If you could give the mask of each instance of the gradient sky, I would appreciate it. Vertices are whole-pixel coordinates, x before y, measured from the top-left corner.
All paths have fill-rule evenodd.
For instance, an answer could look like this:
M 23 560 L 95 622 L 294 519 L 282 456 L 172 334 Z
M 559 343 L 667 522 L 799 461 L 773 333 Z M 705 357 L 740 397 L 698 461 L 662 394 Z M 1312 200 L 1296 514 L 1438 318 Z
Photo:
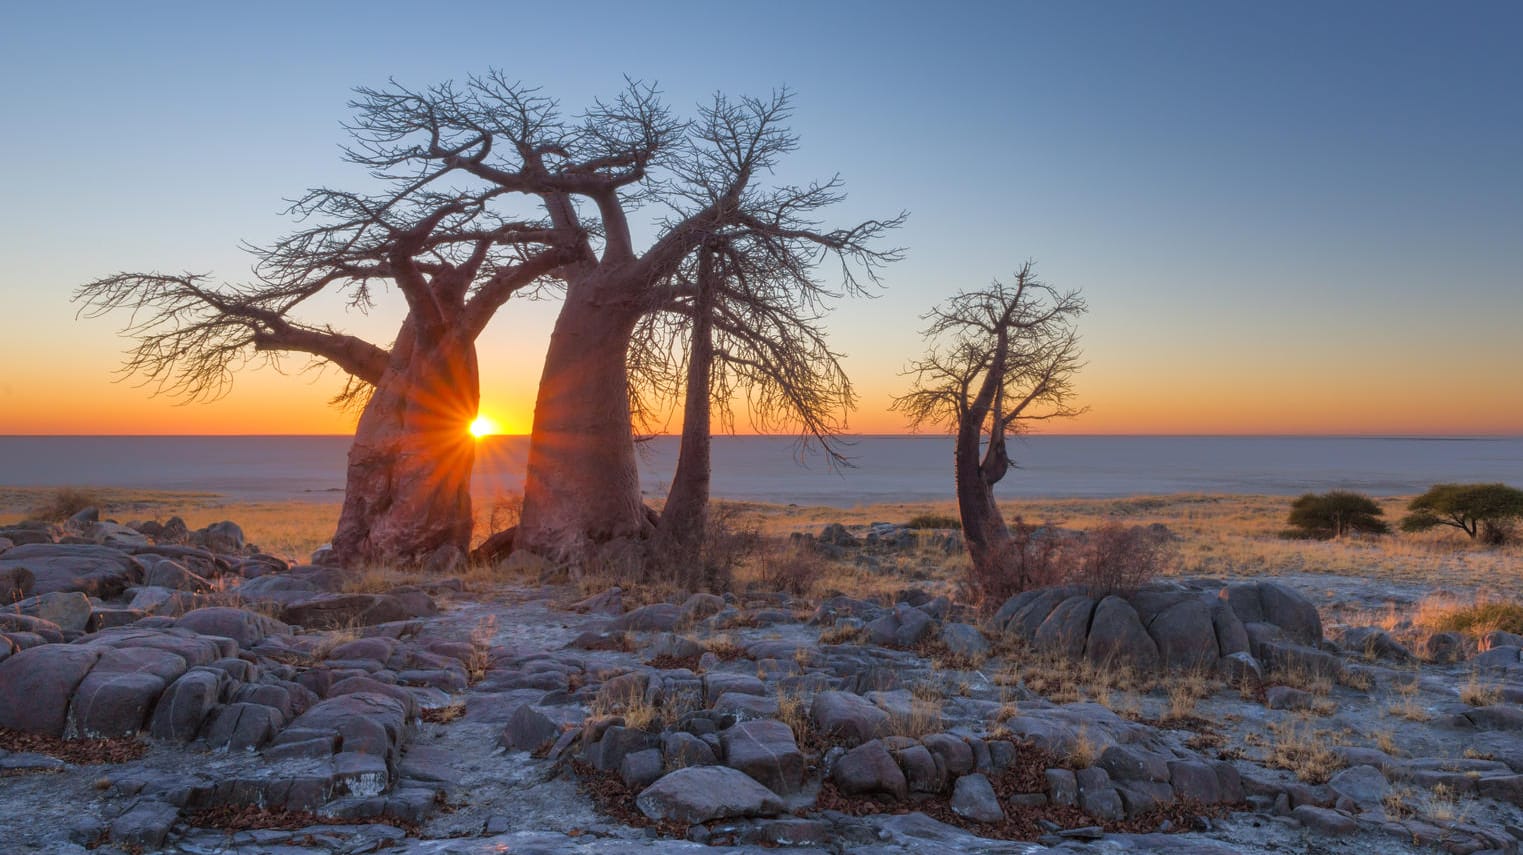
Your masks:
M 357 172 L 338 158 L 350 87 L 397 80 L 416 87 L 498 67 L 576 108 L 621 86 L 622 75 L 656 81 L 680 109 L 716 90 L 738 95 L 794 87 L 802 148 L 786 165 L 791 180 L 841 173 L 851 195 L 838 220 L 911 212 L 898 238 L 910 255 L 889 271 L 882 297 L 840 304 L 829 325 L 863 397 L 851 428 L 885 434 L 905 429 L 886 404 L 907 382 L 898 373 L 921 349 L 919 315 L 958 288 L 981 285 L 1032 257 L 1049 283 L 1082 289 L 1092 308 L 1080 325 L 1089 362 L 1076 385 L 1089 414 L 1047 430 L 1075 433 L 1523 434 L 1523 3 L 802 3 L 448 3 L 53 3 L 0 4 L 0 170 L 4 171 L 0 226 L 0 433 L 342 433 L 352 418 L 326 406 L 339 377 L 247 371 L 221 402 L 181 406 L 111 378 L 124 345 L 113 319 L 76 320 L 68 296 L 78 283 L 122 269 L 213 271 L 238 280 L 249 266 L 238 242 L 267 242 L 290 228 L 281 202 L 313 184 L 355 185 Z M 526 430 L 554 304 L 512 303 L 482 339 L 484 409 L 511 431 Z M 358 318 L 329 303 L 310 316 L 386 342 L 396 327 L 394 310 Z

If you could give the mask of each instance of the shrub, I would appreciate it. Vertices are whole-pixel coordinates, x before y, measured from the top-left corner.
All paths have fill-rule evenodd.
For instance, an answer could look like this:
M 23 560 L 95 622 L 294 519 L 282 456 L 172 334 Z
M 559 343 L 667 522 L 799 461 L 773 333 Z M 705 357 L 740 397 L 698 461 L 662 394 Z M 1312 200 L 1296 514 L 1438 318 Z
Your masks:
M 826 559 L 807 541 L 795 539 L 784 541 L 778 540 L 770 542 L 758 552 L 759 580 L 764 589 L 771 591 L 785 591 L 793 595 L 802 597 L 810 592 L 818 580 L 825 574 L 827 567 Z
M 904 527 L 910 529 L 961 529 L 961 521 L 957 518 L 952 516 L 936 514 L 920 514 L 910 519 Z
M 1471 604 L 1458 605 L 1450 609 L 1439 610 L 1422 621 L 1433 632 L 1461 632 L 1479 636 L 1498 630 L 1523 635 L 1523 603 L 1492 601 L 1482 601 Z
M 1177 551 L 1167 532 L 1140 526 L 1125 526 L 1111 521 L 1099 526 L 1066 550 L 1062 563 L 1065 581 L 1083 585 L 1092 597 L 1098 598 L 1114 593 L 1135 590 L 1162 573 L 1177 559 Z
M 103 498 L 99 493 L 89 490 L 71 487 L 65 487 L 55 490 L 33 507 L 30 512 L 30 520 L 45 522 L 56 522 L 66 520 L 80 511 L 90 507 L 103 508 L 105 503 Z
M 1381 518 L 1383 511 L 1369 496 L 1349 491 L 1335 490 L 1324 494 L 1305 493 L 1292 504 L 1288 522 L 1292 529 L 1286 534 L 1293 537 L 1328 539 L 1355 533 L 1385 534 L 1390 528 Z
M 1402 530 L 1415 532 L 1428 530 L 1443 525 L 1463 530 L 1471 539 L 1480 538 L 1484 543 L 1499 544 L 1509 539 L 1511 521 L 1523 517 L 1523 491 L 1498 483 L 1486 484 L 1439 484 L 1412 500 L 1408 508 L 1410 512 L 1401 522 Z
M 968 596 L 988 611 L 996 609 L 1010 597 L 1025 590 L 1055 584 L 1063 577 L 1059 564 L 1066 536 L 1055 524 L 1030 525 L 1018 514 L 1008 526 L 1010 541 L 994 561 L 984 566 L 977 561 L 972 562 L 963 585 Z

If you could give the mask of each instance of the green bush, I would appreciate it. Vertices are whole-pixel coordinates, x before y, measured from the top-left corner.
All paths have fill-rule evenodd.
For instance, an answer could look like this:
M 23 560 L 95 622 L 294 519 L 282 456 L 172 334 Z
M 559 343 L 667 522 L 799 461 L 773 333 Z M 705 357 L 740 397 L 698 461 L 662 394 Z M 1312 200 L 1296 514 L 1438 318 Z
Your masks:
M 1350 491 L 1335 490 L 1324 494 L 1304 494 L 1292 504 L 1287 523 L 1292 527 L 1285 535 L 1300 538 L 1330 539 L 1354 533 L 1385 534 L 1390 528 L 1381 518 L 1383 510 L 1368 496 Z
M 912 529 L 961 529 L 961 522 L 958 518 L 946 515 L 930 514 L 922 514 L 914 517 L 905 524 L 905 528 Z
M 1498 630 L 1523 635 L 1523 604 L 1499 602 L 1481 602 L 1446 612 L 1430 623 L 1434 631 L 1462 632 L 1479 635 Z
M 1523 491 L 1498 483 L 1484 484 L 1439 484 L 1412 500 L 1408 508 L 1410 512 L 1401 522 L 1402 530 L 1418 532 L 1441 526 L 1448 526 L 1464 531 L 1470 538 L 1493 544 L 1500 544 L 1508 539 L 1512 521 L 1523 516 Z

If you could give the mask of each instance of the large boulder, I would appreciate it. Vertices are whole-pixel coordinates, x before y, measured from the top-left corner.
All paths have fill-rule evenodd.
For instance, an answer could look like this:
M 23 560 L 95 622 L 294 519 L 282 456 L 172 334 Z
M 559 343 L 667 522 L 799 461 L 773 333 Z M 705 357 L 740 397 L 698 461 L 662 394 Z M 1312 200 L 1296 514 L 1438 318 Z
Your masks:
M 204 668 L 189 671 L 174 681 L 159 698 L 149 723 L 149 732 L 154 738 L 190 741 L 197 737 L 208 716 L 216 705 L 226 676 L 222 672 Z
M 1156 671 L 1162 662 L 1157 645 L 1142 624 L 1134 608 L 1123 597 L 1107 596 L 1096 606 L 1084 652 L 1086 659 L 1097 665 L 1123 664 L 1145 672 Z
M 836 762 L 831 770 L 831 778 L 842 794 L 849 795 L 885 794 L 901 800 L 908 796 L 908 782 L 899 765 L 880 740 L 874 739 L 845 752 Z
M 1271 582 L 1255 582 L 1228 586 L 1222 594 L 1240 620 L 1246 623 L 1258 622 L 1272 624 L 1280 628 L 1291 641 L 1304 645 L 1315 645 L 1323 639 L 1323 629 L 1317 608 L 1305 597 L 1283 585 Z
M 1032 637 L 1034 649 L 1057 654 L 1072 659 L 1079 659 L 1084 653 L 1090 619 L 1095 607 L 1094 601 L 1086 595 L 1075 595 L 1065 599 L 1056 606 L 1039 626 Z
M 805 761 L 790 728 L 779 720 L 763 719 L 739 723 L 722 732 L 720 736 L 727 765 L 745 773 L 777 794 L 786 795 L 796 792 L 802 787 L 805 771 Z
M 772 816 L 782 812 L 784 805 L 777 795 L 741 771 L 721 766 L 693 766 L 676 770 L 659 779 L 636 797 L 636 804 L 647 817 L 656 820 L 695 824 L 717 819 L 759 816 Z
M 92 609 L 92 603 L 89 597 L 80 592 L 53 592 L 42 594 L 16 603 L 13 608 L 21 614 L 37 617 L 55 623 L 62 631 L 81 632 L 87 630 Z
M 35 543 L 16 547 L 0 554 L 0 575 L 14 568 L 26 568 L 34 578 L 31 592 L 36 595 L 54 592 L 81 592 L 94 597 L 108 599 L 117 596 L 129 586 L 141 582 L 143 567 L 135 558 L 111 547 L 89 544 L 74 544 Z
M 270 635 L 288 634 L 291 628 L 266 616 L 241 609 L 229 607 L 204 607 L 187 612 L 176 621 L 176 626 L 199 634 L 233 639 L 242 649 L 250 649 Z
M 26 649 L 0 662 L 0 727 L 57 737 L 64 735 L 70 701 L 77 688 L 100 657 L 102 649 L 91 646 L 48 644 Z
M 889 734 L 892 721 L 887 713 L 863 697 L 845 691 L 825 691 L 816 695 L 811 705 L 810 713 L 813 725 L 819 733 L 848 746 L 854 746 Z
M 1158 613 L 1148 624 L 1148 632 L 1157 645 L 1161 661 L 1165 668 L 1180 670 L 1203 670 L 1214 666 L 1220 654 L 1210 605 L 1198 597 L 1191 597 L 1177 602 Z
M 64 734 L 68 738 L 130 737 L 141 730 L 166 686 L 186 671 L 187 664 L 184 658 L 172 652 L 149 647 L 109 648 L 102 649 L 100 657 L 76 689 L 69 706 Z

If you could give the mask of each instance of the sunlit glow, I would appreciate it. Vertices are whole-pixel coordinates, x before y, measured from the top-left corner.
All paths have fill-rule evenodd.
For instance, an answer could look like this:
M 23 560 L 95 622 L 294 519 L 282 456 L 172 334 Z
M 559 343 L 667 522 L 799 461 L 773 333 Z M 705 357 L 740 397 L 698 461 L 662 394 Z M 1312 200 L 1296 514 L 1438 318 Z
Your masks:
M 497 423 L 489 417 L 484 415 L 479 415 L 476 419 L 469 424 L 469 431 L 473 437 L 480 438 L 500 433 L 500 429 Z

